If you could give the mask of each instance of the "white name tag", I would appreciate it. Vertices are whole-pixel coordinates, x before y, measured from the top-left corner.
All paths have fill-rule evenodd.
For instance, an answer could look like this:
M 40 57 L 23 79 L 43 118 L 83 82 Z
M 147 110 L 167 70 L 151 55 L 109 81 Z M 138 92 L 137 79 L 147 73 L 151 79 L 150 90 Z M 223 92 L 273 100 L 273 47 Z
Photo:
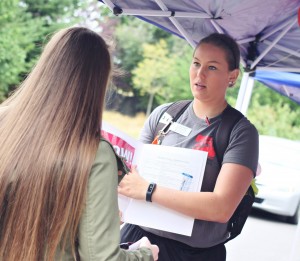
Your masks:
M 165 112 L 162 116 L 159 121 L 160 123 L 167 124 L 172 121 L 173 117 L 172 119 L 172 116 Z
M 184 136 L 188 136 L 190 133 L 192 129 L 181 124 L 175 122 L 170 126 L 170 130 L 174 131 L 175 132 Z

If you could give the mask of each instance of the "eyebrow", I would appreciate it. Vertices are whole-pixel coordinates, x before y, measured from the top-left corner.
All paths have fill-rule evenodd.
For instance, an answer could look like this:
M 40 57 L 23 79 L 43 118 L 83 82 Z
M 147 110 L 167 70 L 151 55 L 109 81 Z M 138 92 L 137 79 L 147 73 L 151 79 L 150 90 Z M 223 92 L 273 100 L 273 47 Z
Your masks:
M 209 61 L 208 62 L 208 63 L 212 63 L 221 64 L 220 62 L 213 60 Z M 193 59 L 200 61 L 197 57 L 194 56 Z

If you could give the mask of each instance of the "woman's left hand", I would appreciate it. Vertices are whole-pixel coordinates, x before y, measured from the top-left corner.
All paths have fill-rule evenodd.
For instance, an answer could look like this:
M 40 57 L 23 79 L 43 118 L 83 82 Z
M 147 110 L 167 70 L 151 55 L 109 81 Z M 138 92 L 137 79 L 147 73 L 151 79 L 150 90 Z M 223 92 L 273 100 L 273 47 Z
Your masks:
M 132 166 L 132 167 L 131 171 L 126 174 L 120 183 L 118 187 L 118 193 L 128 197 L 141 200 L 145 200 L 146 196 L 147 188 L 148 190 L 149 183 L 139 175 L 136 166 Z

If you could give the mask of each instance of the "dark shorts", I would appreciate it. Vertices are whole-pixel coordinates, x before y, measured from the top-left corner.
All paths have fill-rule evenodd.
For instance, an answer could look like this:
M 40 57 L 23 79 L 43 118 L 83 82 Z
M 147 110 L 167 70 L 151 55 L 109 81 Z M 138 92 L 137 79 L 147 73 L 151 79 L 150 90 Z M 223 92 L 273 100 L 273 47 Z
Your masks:
M 138 240 L 144 236 L 148 237 L 151 243 L 158 245 L 159 249 L 159 261 L 226 261 L 226 249 L 223 243 L 209 248 L 196 248 L 192 247 L 180 242 L 155 235 L 142 229 L 138 226 L 129 224 L 125 224 L 121 230 L 121 243 L 130 242 L 134 242 Z

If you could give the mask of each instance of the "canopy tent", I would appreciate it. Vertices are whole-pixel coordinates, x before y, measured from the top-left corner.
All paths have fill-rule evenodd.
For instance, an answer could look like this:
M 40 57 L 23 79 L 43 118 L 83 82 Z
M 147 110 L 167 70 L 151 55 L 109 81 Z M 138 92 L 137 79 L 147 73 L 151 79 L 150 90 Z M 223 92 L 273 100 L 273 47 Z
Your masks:
M 255 72 L 251 74 L 252 77 L 266 85 L 275 91 L 279 93 L 297 101 L 299 101 L 300 99 L 300 74 L 296 73 L 283 72 L 277 71 L 264 71 L 256 70 Z
M 241 62 L 244 72 L 236 107 L 245 114 L 251 95 L 254 79 L 252 75 L 266 85 L 300 104 L 299 74 L 292 74 L 299 84 L 289 88 L 289 83 L 282 82 L 283 79 L 289 79 L 289 75 L 283 72 L 300 72 L 300 29 L 299 25 L 300 5 L 300 0 L 211 0 L 207 1 L 193 0 L 153 0 L 149 1 L 135 0 L 100 0 L 108 6 L 115 15 L 132 15 L 185 39 L 194 48 L 199 40 L 213 32 L 229 34 L 238 41 L 241 51 Z M 261 71 L 266 70 L 265 74 L 272 75 L 273 80 L 261 78 L 261 72 L 253 74 L 257 70 Z M 283 75 L 288 75 L 280 79 Z
M 193 48 L 204 37 L 214 32 L 229 34 L 238 41 L 241 51 L 241 61 L 244 71 L 236 106 L 241 112 L 246 113 L 251 96 L 254 80 L 258 80 L 274 90 L 300 104 L 300 0 L 184 0 L 99 0 L 106 4 L 115 15 L 132 15 L 185 39 Z M 296 247 L 300 240 L 300 222 L 289 261 L 296 259 Z

